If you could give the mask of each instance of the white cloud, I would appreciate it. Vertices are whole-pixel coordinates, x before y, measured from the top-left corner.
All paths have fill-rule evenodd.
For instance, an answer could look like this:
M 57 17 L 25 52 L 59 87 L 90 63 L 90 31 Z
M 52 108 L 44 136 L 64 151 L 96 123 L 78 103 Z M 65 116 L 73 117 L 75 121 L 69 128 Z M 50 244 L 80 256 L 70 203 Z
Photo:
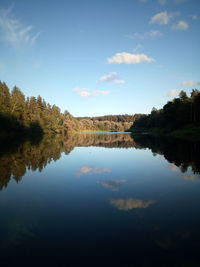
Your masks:
M 88 88 L 83 88 L 77 87 L 73 89 L 76 93 L 77 92 L 78 95 L 85 98 L 93 97 L 95 96 L 106 95 L 110 94 L 110 91 L 106 90 L 92 90 Z
M 161 32 L 158 30 L 151 30 L 151 31 L 143 33 L 135 32 L 134 34 L 126 36 L 129 38 L 132 39 L 142 39 L 140 40 L 150 37 L 161 36 L 163 35 L 162 32 Z
M 112 72 L 112 73 L 107 74 L 101 77 L 100 78 L 98 81 L 99 82 L 109 82 L 107 83 L 111 82 L 117 84 L 122 84 L 126 82 L 124 80 L 120 80 L 119 77 L 119 76 L 116 72 Z
M 133 54 L 125 52 L 120 52 L 122 53 L 117 53 L 113 56 L 110 58 L 108 58 L 108 63 L 113 63 L 122 64 L 120 63 L 129 64 L 136 64 L 144 62 L 151 62 L 156 61 L 152 58 L 151 58 L 144 54 Z
M 173 28 L 171 29 L 178 30 L 187 30 L 189 27 L 188 23 L 186 21 L 182 20 L 180 21 L 179 21 L 171 27 Z
M 200 86 L 200 82 L 195 82 L 197 81 L 188 80 L 190 81 L 183 81 L 181 84 L 181 86 Z
M 100 76 L 99 82 L 113 82 L 118 76 L 119 75 L 115 72 L 111 72 L 113 73 L 110 73 L 101 77 Z
M 149 20 L 149 24 L 155 24 L 164 25 L 169 24 L 170 20 L 171 19 L 173 15 L 172 14 L 167 12 L 168 11 L 164 11 L 159 13 L 158 13 L 151 17 L 150 22 Z
M 167 95 L 169 97 L 176 97 L 179 93 L 180 92 L 174 89 L 170 91 Z
M 33 32 L 33 28 L 35 28 L 31 25 L 26 26 L 18 19 L 14 18 L 11 12 L 13 8 L 11 8 L 4 10 L 0 10 L 0 30 L 2 34 L 1 35 L 1 40 L 7 41 L 8 42 L 13 46 L 17 46 L 26 44 L 27 45 L 33 45 L 36 41 L 40 34 L 40 32 L 39 32 L 35 34 Z

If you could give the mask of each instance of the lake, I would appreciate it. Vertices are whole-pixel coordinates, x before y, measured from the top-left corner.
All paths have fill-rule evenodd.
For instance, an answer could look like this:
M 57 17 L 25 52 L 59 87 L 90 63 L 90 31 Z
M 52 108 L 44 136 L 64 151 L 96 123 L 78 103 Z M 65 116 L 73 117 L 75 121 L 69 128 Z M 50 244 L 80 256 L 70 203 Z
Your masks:
M 0 234 L 1 266 L 26 265 L 34 264 L 47 266 L 51 264 L 55 266 L 106 266 L 200 266 L 200 260 L 199 252 L 200 234 L 200 143 L 182 141 L 173 139 L 159 139 L 146 136 L 139 136 L 133 137 L 128 133 L 76 133 L 62 138 L 58 136 L 54 138 L 45 137 L 41 142 L 36 144 L 27 143 L 2 148 L 0 154 Z

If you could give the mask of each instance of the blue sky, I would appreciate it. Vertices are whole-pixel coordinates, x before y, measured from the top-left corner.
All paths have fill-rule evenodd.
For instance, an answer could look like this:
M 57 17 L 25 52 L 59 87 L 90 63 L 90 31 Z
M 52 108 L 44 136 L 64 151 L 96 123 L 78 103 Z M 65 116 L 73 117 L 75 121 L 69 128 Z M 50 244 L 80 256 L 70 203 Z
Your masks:
M 75 116 L 90 116 L 110 114 L 122 114 L 149 113 L 153 107 L 160 108 L 168 101 L 177 95 L 182 89 L 188 92 L 193 88 L 200 89 L 200 54 L 199 50 L 200 44 L 200 0 L 77 0 L 37 1 L 21 0 L 17 1 L 1 0 L 0 5 L 0 80 L 6 82 L 11 89 L 15 84 L 28 96 L 35 96 L 40 95 L 51 104 L 55 104 L 60 107 L 62 111 L 67 110 Z

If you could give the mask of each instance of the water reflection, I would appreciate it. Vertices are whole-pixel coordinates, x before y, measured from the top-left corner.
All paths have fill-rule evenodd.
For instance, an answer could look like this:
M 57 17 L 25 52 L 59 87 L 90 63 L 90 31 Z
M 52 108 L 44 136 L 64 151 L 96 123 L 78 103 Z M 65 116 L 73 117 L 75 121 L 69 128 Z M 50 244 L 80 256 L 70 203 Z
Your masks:
M 80 166 L 80 170 L 76 173 L 76 176 L 80 177 L 82 175 L 86 175 L 94 173 L 99 174 L 104 173 L 108 173 L 112 172 L 112 169 L 108 168 L 99 168 L 92 166 L 82 166 L 81 168 Z
M 9 151 L 0 150 L 0 184 L 3 189 L 9 184 L 8 188 L 0 193 L 0 211 L 1 215 L 0 230 L 0 248 L 6 264 L 9 260 L 18 263 L 20 258 L 27 262 L 33 254 L 37 265 L 41 255 L 46 263 L 54 258 L 56 266 L 69 265 L 77 259 L 78 263 L 72 266 L 81 266 L 84 257 L 92 261 L 87 266 L 96 266 L 97 259 L 102 259 L 100 266 L 104 266 L 108 255 L 110 262 L 106 265 L 130 266 L 134 264 L 138 266 L 182 266 L 186 259 L 192 267 L 192 261 L 198 262 L 200 233 L 199 228 L 200 218 L 199 213 L 200 191 L 199 175 L 200 165 L 199 160 L 200 144 L 167 139 L 163 140 L 146 137 L 133 137 L 129 134 L 75 134 L 64 137 L 58 136 L 52 138 L 47 136 L 38 144 L 33 145 L 27 142 Z M 19 186 L 9 181 L 21 181 L 24 175 L 23 181 Z M 169 255 L 173 256 L 166 261 L 166 265 L 163 265 L 163 259 L 167 259 Z M 94 261 L 90 255 L 94 255 Z M 106 147 L 107 149 L 96 147 Z
M 200 142 L 192 142 L 183 140 L 179 140 L 171 138 L 154 138 L 149 136 L 141 137 L 143 136 L 138 136 L 134 138 L 134 140 L 139 148 L 148 148 L 152 150 L 153 155 L 164 155 L 165 159 L 169 162 L 173 164 L 174 165 L 170 165 L 175 171 L 177 166 L 183 173 L 187 171 L 190 166 L 194 174 L 196 173 L 199 174 L 200 172 Z
M 139 199 L 129 198 L 127 199 L 112 199 L 110 200 L 110 204 L 111 204 L 120 210 L 128 211 L 129 210 L 141 208 L 146 208 L 155 203 L 157 201 L 152 200 L 146 201 Z
M 121 186 L 129 180 L 126 179 L 117 179 L 113 180 L 109 180 L 109 181 L 104 180 L 100 180 L 97 182 L 103 186 L 103 187 L 108 188 L 114 191 L 118 191 Z
M 143 149 L 147 148 L 151 150 L 154 156 L 159 155 L 164 155 L 164 158 L 170 163 L 169 167 L 172 171 L 176 171 L 180 170 L 181 172 L 186 174 L 181 176 L 185 179 L 190 180 L 198 179 L 198 176 L 193 176 L 200 173 L 200 143 L 189 142 L 172 139 L 162 139 L 147 137 L 131 137 L 129 133 L 123 134 L 71 134 L 65 137 L 58 136 L 54 137 L 45 136 L 39 144 L 33 145 L 27 142 L 7 151 L 1 149 L 0 156 L 0 189 L 7 186 L 10 180 L 13 179 L 17 182 L 19 182 L 25 174 L 28 169 L 33 171 L 37 170 L 42 171 L 46 165 L 53 161 L 60 159 L 62 151 L 63 153 L 68 154 L 76 147 L 96 146 L 110 148 L 128 148 Z M 78 176 L 94 173 L 107 173 L 112 172 L 112 168 L 100 168 L 90 165 L 80 166 L 79 171 L 75 174 Z M 120 186 L 120 182 L 115 182 L 112 181 L 108 182 L 101 182 L 102 185 L 112 188 L 116 188 Z M 192 172 L 191 174 L 187 174 L 187 172 L 190 166 Z

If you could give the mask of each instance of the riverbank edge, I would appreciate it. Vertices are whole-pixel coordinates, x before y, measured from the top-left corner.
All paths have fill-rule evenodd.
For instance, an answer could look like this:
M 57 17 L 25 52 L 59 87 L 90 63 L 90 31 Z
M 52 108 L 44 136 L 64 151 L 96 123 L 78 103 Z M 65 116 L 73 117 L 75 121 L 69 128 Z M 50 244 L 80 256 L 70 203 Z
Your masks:
M 162 128 L 156 128 L 156 127 L 148 129 L 142 128 L 136 128 L 131 129 L 131 133 L 134 135 L 149 135 L 155 137 L 170 137 L 184 140 L 193 141 L 200 141 L 200 125 L 188 125 L 183 128 L 170 131 L 166 129 Z

